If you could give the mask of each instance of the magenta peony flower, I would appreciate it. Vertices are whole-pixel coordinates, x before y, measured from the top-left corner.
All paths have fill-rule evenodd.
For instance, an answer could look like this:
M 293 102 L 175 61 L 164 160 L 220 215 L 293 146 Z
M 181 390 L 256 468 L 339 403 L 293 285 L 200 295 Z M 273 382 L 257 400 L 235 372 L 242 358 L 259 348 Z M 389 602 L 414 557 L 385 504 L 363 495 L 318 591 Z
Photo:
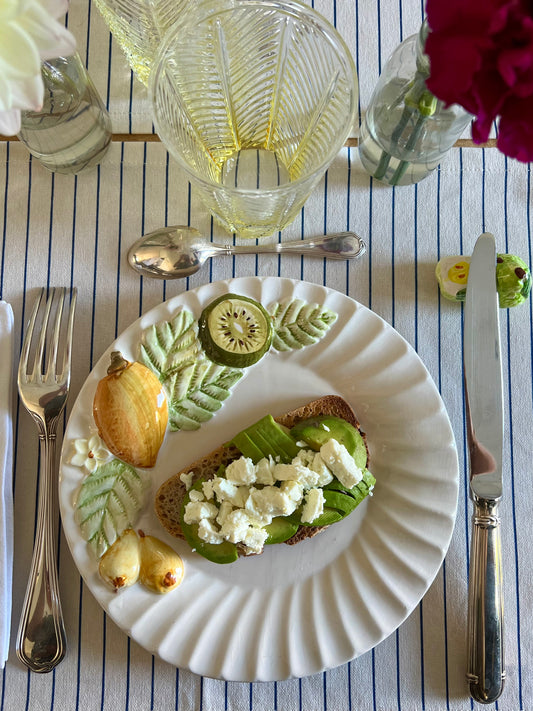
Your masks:
M 471 133 L 475 142 L 481 143 L 487 140 L 493 121 L 499 118 L 498 148 L 505 154 L 525 162 L 533 161 L 533 4 L 526 0 L 427 0 L 426 12 L 430 29 L 425 48 L 430 60 L 431 74 L 426 84 L 436 97 L 448 104 L 457 103 L 475 116 Z

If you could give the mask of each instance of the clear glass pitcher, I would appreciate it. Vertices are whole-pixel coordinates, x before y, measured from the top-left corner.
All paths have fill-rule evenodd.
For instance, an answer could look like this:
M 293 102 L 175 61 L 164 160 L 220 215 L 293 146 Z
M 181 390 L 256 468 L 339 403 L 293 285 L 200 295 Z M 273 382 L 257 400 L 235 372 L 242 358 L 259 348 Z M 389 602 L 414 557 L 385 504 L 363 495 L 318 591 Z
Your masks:
M 148 80 L 154 57 L 167 31 L 177 23 L 183 20 L 191 13 L 210 7 L 217 9 L 233 5 L 233 0 L 95 0 L 96 5 L 107 25 L 126 56 L 131 68 L 139 80 L 147 86 Z

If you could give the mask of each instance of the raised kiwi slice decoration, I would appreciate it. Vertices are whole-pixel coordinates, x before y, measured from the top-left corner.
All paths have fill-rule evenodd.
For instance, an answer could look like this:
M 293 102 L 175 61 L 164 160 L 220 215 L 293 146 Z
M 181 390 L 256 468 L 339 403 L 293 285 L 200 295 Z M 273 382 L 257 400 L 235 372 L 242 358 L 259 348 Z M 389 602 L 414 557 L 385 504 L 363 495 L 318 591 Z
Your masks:
M 247 367 L 255 363 L 265 355 L 271 346 L 273 331 L 271 317 L 261 304 L 250 298 L 234 294 L 226 294 L 210 303 L 203 311 L 199 319 L 199 338 L 206 354 L 212 361 L 220 365 L 237 368 Z

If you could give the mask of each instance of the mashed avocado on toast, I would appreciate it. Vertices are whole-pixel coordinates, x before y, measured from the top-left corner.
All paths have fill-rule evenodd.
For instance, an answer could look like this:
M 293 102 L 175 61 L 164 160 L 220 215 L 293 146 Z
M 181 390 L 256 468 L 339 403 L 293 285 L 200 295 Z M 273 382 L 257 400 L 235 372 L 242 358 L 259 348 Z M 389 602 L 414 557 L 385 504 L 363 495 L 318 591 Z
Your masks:
M 343 519 L 371 492 L 376 480 L 368 469 L 368 451 L 365 437 L 350 406 L 339 396 L 325 396 L 278 418 L 267 415 L 235 435 L 232 440 L 166 481 L 156 493 L 155 507 L 159 520 L 168 532 L 187 541 L 191 548 L 210 561 L 223 564 L 234 562 L 238 557 L 262 553 L 265 545 L 284 542 L 294 544 L 315 535 L 326 527 Z

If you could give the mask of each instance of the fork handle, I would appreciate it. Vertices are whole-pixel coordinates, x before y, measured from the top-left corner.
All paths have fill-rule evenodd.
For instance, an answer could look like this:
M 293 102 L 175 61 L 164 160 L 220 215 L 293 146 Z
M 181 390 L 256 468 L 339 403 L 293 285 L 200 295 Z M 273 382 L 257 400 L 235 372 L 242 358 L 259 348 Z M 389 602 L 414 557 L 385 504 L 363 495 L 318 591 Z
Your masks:
M 58 588 L 58 580 L 52 522 L 53 521 L 55 490 L 53 478 L 55 455 L 55 434 L 39 434 L 42 468 L 39 485 L 37 527 L 30 573 L 17 638 L 16 649 L 18 658 L 32 671 L 42 673 L 51 671 L 64 657 L 66 649 L 66 639 L 62 612 Z

